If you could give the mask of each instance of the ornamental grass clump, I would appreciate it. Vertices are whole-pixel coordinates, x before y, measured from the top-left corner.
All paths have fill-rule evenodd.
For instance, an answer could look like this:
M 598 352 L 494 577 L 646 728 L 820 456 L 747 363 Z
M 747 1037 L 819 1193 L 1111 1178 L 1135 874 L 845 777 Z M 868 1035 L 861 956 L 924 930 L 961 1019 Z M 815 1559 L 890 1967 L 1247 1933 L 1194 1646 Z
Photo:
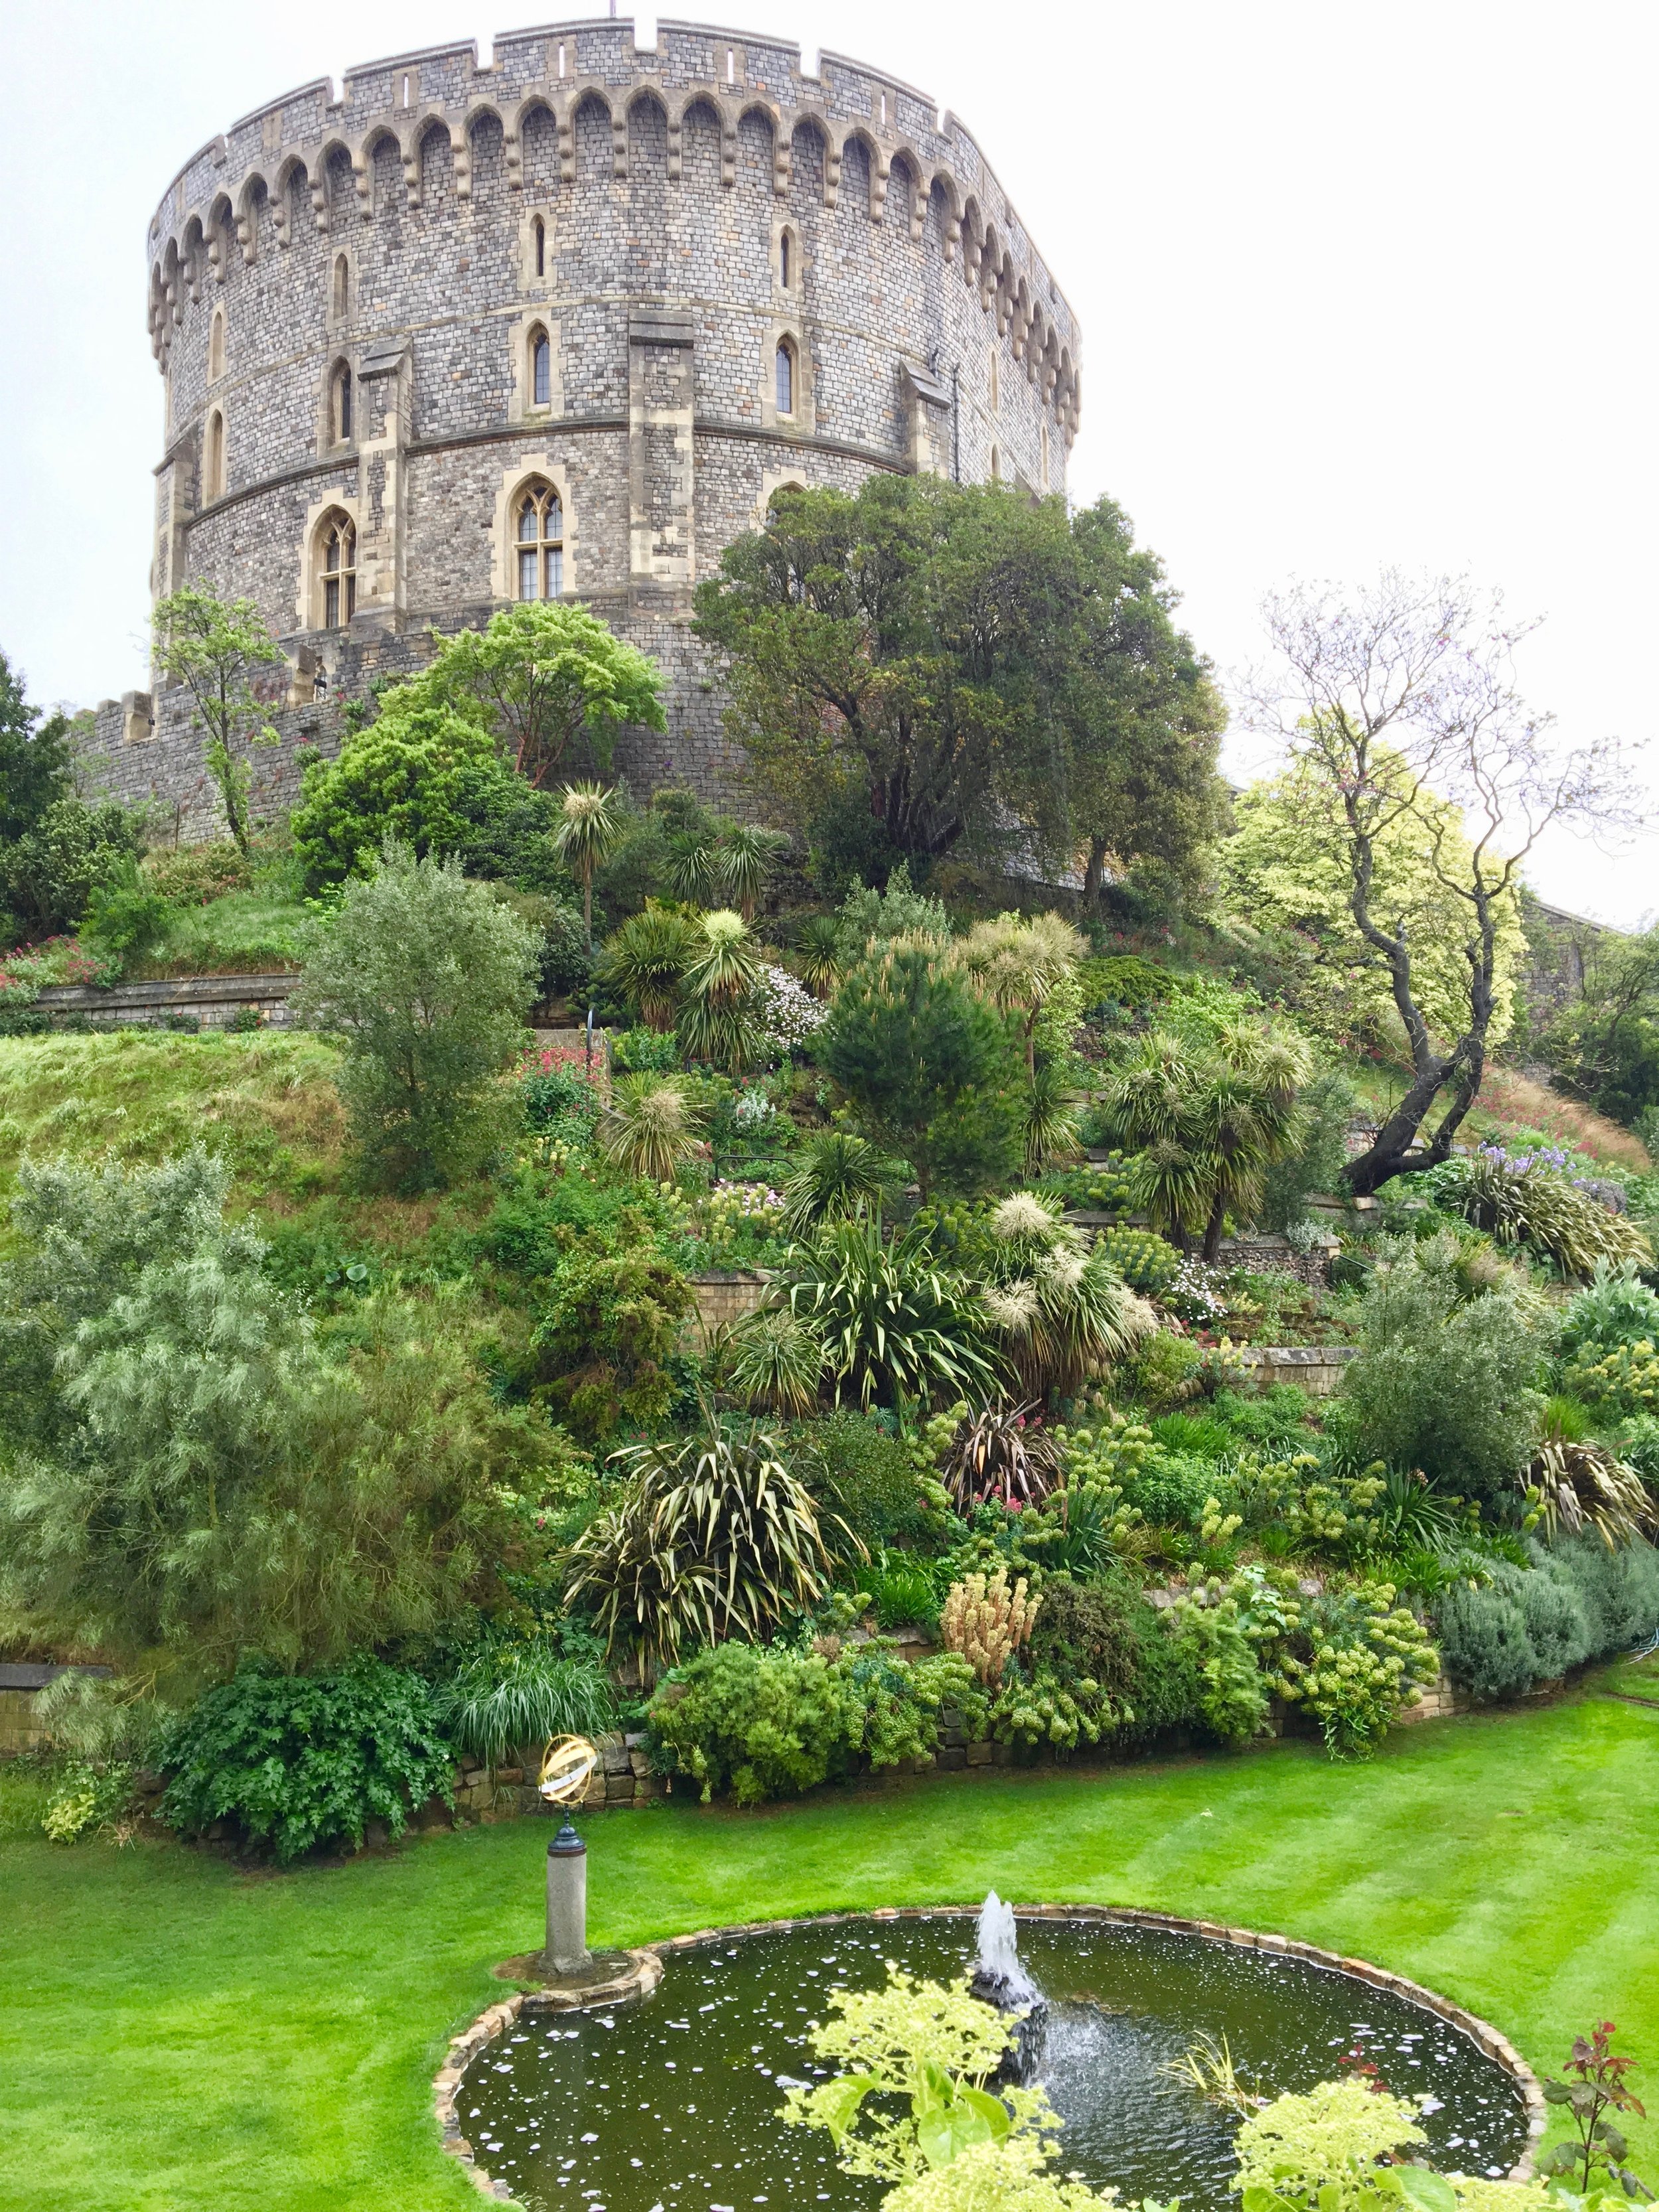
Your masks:
M 980 1681 L 991 1687 L 1001 1683 L 1009 1662 L 1026 1641 L 1041 1607 L 1041 1598 L 1028 1595 L 1028 1581 L 1022 1576 L 1010 1589 L 1006 1568 L 999 1568 L 992 1577 L 975 1574 L 951 1586 L 940 1613 L 940 1638 L 945 1649 L 968 1660 Z
M 1002 1200 L 989 1214 L 988 1279 L 983 1302 L 1026 1396 L 1041 1403 L 1052 1394 L 1067 1397 L 1115 1361 L 1128 1358 L 1156 1330 L 1156 1319 L 1098 1249 L 1089 1251 L 1080 1234 L 1034 1194 L 1025 1191 Z
M 1062 1469 L 1062 1457 L 1053 1437 L 1032 1421 L 1039 1408 L 1031 1401 L 985 1407 L 974 1415 L 963 1411 L 945 1455 L 940 1476 L 956 1509 L 967 1519 L 985 1501 L 994 1498 L 1010 1511 L 1042 1503 Z
M 675 1663 L 685 1650 L 731 1638 L 763 1643 L 788 1618 L 809 1611 L 823 1595 L 831 1564 L 817 1506 L 806 1486 L 784 1464 L 778 1440 L 757 1425 L 729 1436 L 705 1402 L 702 1432 L 678 1443 L 667 1439 L 627 1448 L 612 1455 L 624 1479 L 623 1496 L 579 1535 L 568 1557 L 567 1597 L 573 1607 L 591 1613 L 609 1651 L 629 1653 L 647 1676 Z
M 1435 1176 L 1436 1200 L 1453 1206 L 1502 1243 L 1528 1245 L 1552 1259 L 1567 1277 L 1590 1278 L 1600 1262 L 1651 1264 L 1654 1252 L 1647 1237 L 1626 1214 L 1611 1209 L 1585 1178 L 1571 1176 L 1567 1154 L 1557 1148 L 1510 1152 L 1488 1142 L 1468 1159 L 1449 1164 Z
M 869 1215 L 831 1226 L 815 1246 L 797 1251 L 787 1297 L 792 1311 L 824 1344 L 830 1382 L 836 1403 L 854 1401 L 861 1406 L 949 1403 L 966 1395 L 989 1397 L 1000 1384 L 997 1366 L 982 1340 L 982 1327 L 969 1286 L 960 1276 L 935 1264 L 926 1244 L 911 1237 L 884 1243 L 878 1220 Z
M 684 1081 L 649 1074 L 620 1077 L 614 1084 L 611 1103 L 601 1121 L 600 1139 L 606 1158 L 623 1174 L 656 1182 L 671 1182 L 679 1169 L 696 1157 L 703 1143 L 708 1122 L 707 1109 L 694 1101 Z

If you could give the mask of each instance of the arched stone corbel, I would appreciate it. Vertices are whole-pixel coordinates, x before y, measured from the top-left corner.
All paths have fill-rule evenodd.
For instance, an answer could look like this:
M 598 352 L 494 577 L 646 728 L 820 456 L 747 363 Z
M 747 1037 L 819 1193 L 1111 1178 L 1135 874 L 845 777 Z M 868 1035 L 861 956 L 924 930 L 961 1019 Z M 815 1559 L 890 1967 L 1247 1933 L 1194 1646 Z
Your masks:
M 471 203 L 471 139 L 465 127 L 451 125 L 450 135 L 454 187 L 458 203 Z
M 502 124 L 503 159 L 508 191 L 521 191 L 523 187 L 523 161 L 521 140 L 516 126 L 504 118 Z
M 408 144 L 400 149 L 404 174 L 405 204 L 410 210 L 418 210 L 422 204 L 420 137 L 418 131 L 411 131 Z
M 576 176 L 576 157 L 573 106 L 568 105 L 556 118 L 558 138 L 561 179 L 563 184 L 574 184 Z
M 724 187 L 734 187 L 736 179 L 738 146 L 737 120 L 730 112 L 721 108 L 721 181 Z
M 840 148 L 826 137 L 824 161 L 824 205 L 832 210 L 837 208 L 842 157 Z
M 350 151 L 350 160 L 360 214 L 366 218 L 372 216 L 373 180 L 369 158 L 360 144 Z
M 785 127 L 785 118 L 780 114 L 774 135 L 774 163 L 773 179 L 775 197 L 787 198 L 793 178 L 793 136 Z
M 871 221 L 877 222 L 884 222 L 885 204 L 890 175 L 890 163 L 884 151 L 878 147 L 871 165 L 870 209 Z
M 944 259 L 947 264 L 955 261 L 963 235 L 963 228 L 960 215 L 947 206 L 944 233 Z
M 681 181 L 683 173 L 683 112 L 669 114 L 666 125 L 666 173 L 670 181 Z
M 625 179 L 629 173 L 629 130 L 627 111 L 619 100 L 612 108 L 611 117 L 612 147 L 613 178 L 618 180 Z
M 317 230 L 320 235 L 327 236 L 331 229 L 331 215 L 328 190 L 328 170 L 325 159 L 319 155 L 315 167 L 308 171 L 312 201 Z
M 235 224 L 238 240 L 240 246 L 245 265 L 253 266 L 257 260 L 258 246 L 257 224 L 246 204 L 235 215 Z

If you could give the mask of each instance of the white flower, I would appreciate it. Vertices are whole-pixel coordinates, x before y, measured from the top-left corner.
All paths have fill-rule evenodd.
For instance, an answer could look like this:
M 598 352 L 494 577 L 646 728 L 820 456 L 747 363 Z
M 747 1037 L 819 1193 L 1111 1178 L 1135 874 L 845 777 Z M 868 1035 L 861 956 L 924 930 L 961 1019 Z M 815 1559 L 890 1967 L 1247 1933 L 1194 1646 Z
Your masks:
M 1036 1288 L 1029 1280 L 1021 1279 L 1005 1286 L 988 1286 L 982 1294 L 985 1306 L 997 1328 L 1009 1334 L 1023 1334 L 1030 1329 L 1037 1317 L 1038 1302 Z
M 993 1211 L 990 1219 L 991 1232 L 1000 1241 L 1010 1242 L 1021 1239 L 1046 1243 L 1052 1240 L 1057 1225 L 1054 1216 L 1040 1199 L 1030 1193 L 1017 1193 L 1001 1201 Z

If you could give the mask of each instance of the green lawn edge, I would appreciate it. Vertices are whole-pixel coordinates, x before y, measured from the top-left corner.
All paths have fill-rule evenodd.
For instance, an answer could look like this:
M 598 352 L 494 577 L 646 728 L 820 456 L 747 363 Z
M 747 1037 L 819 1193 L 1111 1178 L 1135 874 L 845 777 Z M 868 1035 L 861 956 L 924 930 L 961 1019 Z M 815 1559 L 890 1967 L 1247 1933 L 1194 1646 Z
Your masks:
M 1606 2015 L 1650 2065 L 1659 2063 L 1659 1882 L 1650 1832 L 1659 1776 L 1659 1713 L 1591 1692 L 1549 1706 L 1426 1724 L 1395 1734 L 1371 1765 L 1338 1767 L 1306 1743 L 1141 1765 L 998 1772 L 970 1782 L 945 1777 L 887 1791 L 835 1791 L 754 1813 L 676 1800 L 587 1819 L 593 1940 L 623 1945 L 713 1924 L 848 1908 L 975 1900 L 991 1885 L 1017 1900 L 1134 1904 L 1283 1932 L 1405 1972 L 1496 2023 L 1539 2069 L 1558 2065 L 1575 2030 Z M 429 2087 L 448 2037 L 501 1993 L 488 1966 L 537 1942 L 546 1826 L 525 1820 L 424 1837 L 391 1851 L 275 1875 L 166 1843 L 59 1849 L 31 1840 L 0 1844 L 1 2201 L 10 2212 L 435 2212 L 478 2200 L 438 2147 Z M 1654 2167 L 1659 2124 L 1632 2135 L 1637 2166 Z

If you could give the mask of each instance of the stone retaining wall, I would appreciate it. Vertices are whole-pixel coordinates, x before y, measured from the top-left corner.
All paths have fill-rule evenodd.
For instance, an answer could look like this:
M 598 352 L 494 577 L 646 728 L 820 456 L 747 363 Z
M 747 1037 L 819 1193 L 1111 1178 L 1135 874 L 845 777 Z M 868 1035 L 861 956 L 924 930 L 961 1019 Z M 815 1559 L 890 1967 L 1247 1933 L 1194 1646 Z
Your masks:
M 770 1271 L 757 1271 L 751 1273 L 710 1273 L 691 1278 L 696 1309 L 696 1318 L 687 1323 L 698 1350 L 703 1350 L 716 1331 L 733 1325 L 760 1307 L 774 1277 Z
M 193 1018 L 203 1029 L 224 1028 L 236 1013 L 246 1011 L 257 1013 L 261 1026 L 284 1027 L 289 1024 L 288 1000 L 297 977 L 287 973 L 203 976 L 123 983 L 110 987 L 49 987 L 42 990 L 35 1004 L 58 1025 L 65 1016 L 84 1017 L 100 1027 L 167 1025 L 169 1017 Z
M 1358 1346 L 1342 1345 L 1304 1346 L 1249 1346 L 1235 1349 L 1229 1356 L 1240 1366 L 1250 1371 L 1249 1378 L 1257 1389 L 1264 1390 L 1281 1382 L 1292 1382 L 1313 1398 L 1331 1396 L 1340 1385 L 1347 1364 L 1358 1356 Z
M 1419 2006 L 1461 2032 L 1508 2075 L 1528 2113 L 1528 2145 L 1507 2178 L 1516 2181 L 1528 2179 L 1548 2121 L 1541 2087 L 1523 2057 L 1499 2029 L 1422 1985 L 1382 1967 L 1284 1936 L 1152 1911 L 1109 1905 L 1038 1903 L 1015 1906 L 1016 1919 L 1105 1923 L 1173 1933 L 1297 1960 L 1352 1978 Z M 457 2111 L 459 2087 L 466 2068 L 489 2044 L 514 2027 L 521 2012 L 538 2007 L 538 1992 L 524 1990 L 492 2006 L 453 2041 L 434 2083 L 434 2111 L 445 2151 L 458 2160 L 478 2191 L 498 2201 L 511 2202 L 511 2188 L 477 2164 L 471 2143 L 460 2132 Z M 977 1904 L 879 1907 L 868 1913 L 838 1912 L 696 1930 L 641 1948 L 664 1962 L 676 1953 L 728 1943 L 737 1939 L 870 1919 L 878 1922 L 949 1917 L 973 1919 L 981 1908 Z

